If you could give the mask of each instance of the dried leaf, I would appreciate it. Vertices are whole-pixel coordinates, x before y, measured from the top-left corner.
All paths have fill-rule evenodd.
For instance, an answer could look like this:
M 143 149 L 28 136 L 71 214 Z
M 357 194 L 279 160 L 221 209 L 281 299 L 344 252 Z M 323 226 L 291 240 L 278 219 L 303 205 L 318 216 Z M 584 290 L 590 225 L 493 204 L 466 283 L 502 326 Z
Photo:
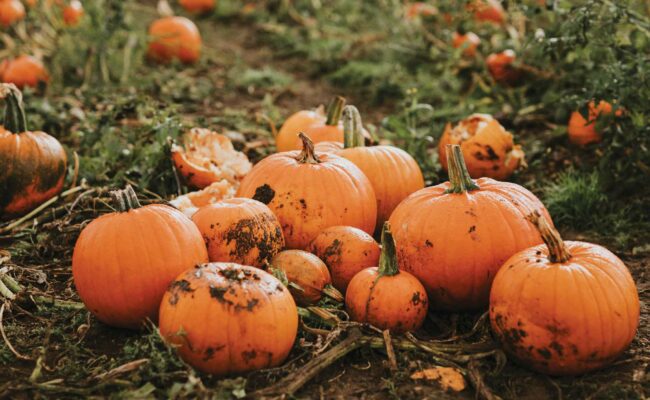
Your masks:
M 461 372 L 454 368 L 448 367 L 435 367 L 433 368 L 429 368 L 416 372 L 411 375 L 411 379 L 417 380 L 424 379 L 432 381 L 438 381 L 443 390 L 447 390 L 450 389 L 456 392 L 460 392 L 466 388 L 466 382 Z

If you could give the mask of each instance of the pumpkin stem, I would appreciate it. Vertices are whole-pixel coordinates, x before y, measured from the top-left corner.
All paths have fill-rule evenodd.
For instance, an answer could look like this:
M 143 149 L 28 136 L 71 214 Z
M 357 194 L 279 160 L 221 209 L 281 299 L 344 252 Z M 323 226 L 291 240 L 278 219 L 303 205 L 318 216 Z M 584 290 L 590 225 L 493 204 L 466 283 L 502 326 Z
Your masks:
M 364 139 L 362 133 L 363 128 L 360 114 L 357 108 L 352 105 L 347 105 L 343 110 L 344 140 L 344 148 L 364 147 Z
M 334 126 L 338 125 L 340 119 L 346 102 L 345 97 L 337 96 L 332 99 L 328 105 L 327 110 L 327 116 L 326 125 L 330 126 Z
M 463 193 L 479 189 L 480 188 L 471 177 L 468 171 L 459 145 L 448 144 L 446 147 L 449 181 L 451 185 L 446 191 L 445 193 Z
M 552 263 L 564 263 L 571 259 L 572 256 L 568 250 L 559 233 L 549 222 L 546 218 L 542 217 L 539 211 L 536 210 L 527 217 L 536 227 L 540 233 L 541 236 L 549 251 L 549 258 Z
M 2 83 L 0 86 L 0 98 L 4 99 L 6 104 L 5 107 L 5 113 L 4 128 L 13 133 L 21 133 L 27 131 L 27 124 L 22 99 L 22 92 L 13 84 Z
M 317 164 L 320 163 L 320 159 L 318 157 L 315 153 L 314 149 L 314 145 L 311 139 L 307 135 L 300 131 L 299 136 L 300 140 L 301 139 L 303 147 L 301 152 L 297 158 L 297 160 L 301 163 Z
M 114 206 L 118 212 L 127 212 L 134 209 L 140 208 L 141 206 L 136 194 L 131 185 L 127 185 L 124 190 L 119 190 L 111 191 L 110 193 Z
M 382 248 L 379 260 L 379 267 L 378 271 L 380 276 L 393 276 L 399 274 L 395 242 L 391 230 L 390 222 L 386 221 L 383 226 L 381 237 Z

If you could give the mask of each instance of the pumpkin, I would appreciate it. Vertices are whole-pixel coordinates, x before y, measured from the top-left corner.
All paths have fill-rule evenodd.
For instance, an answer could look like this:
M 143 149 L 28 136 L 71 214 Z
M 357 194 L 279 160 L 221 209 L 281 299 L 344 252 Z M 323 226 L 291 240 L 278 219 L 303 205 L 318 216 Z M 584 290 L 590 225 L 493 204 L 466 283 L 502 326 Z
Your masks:
M 313 143 L 317 143 L 327 141 L 334 141 L 343 142 L 343 128 L 340 120 L 343 108 L 345 104 L 345 99 L 337 95 L 332 101 L 328 107 L 326 120 L 324 124 L 313 124 L 306 128 L 302 131 L 311 139 Z M 301 141 L 299 137 L 295 136 L 290 150 L 299 150 L 302 146 Z
M 246 198 L 232 198 L 208 205 L 200 209 L 193 215 L 192 219 L 199 229 L 207 245 L 209 260 L 213 262 L 231 262 L 258 267 L 262 267 L 275 255 L 282 250 L 285 244 L 280 224 L 276 217 L 266 205 L 258 201 Z
M 427 313 L 428 305 L 426 290 L 416 277 L 409 273 L 399 270 L 398 266 L 396 245 L 390 229 L 390 224 L 385 222 L 382 233 L 382 249 L 378 267 L 372 267 L 364 269 L 356 274 L 351 280 L 346 292 L 345 305 L 351 319 L 355 321 L 368 323 L 383 330 L 387 329 L 394 333 L 403 333 L 418 329 L 423 323 Z
M 475 56 L 477 48 L 480 44 L 480 39 L 474 32 L 469 32 L 462 34 L 454 31 L 452 39 L 452 44 L 454 48 L 463 48 L 463 55 L 470 57 Z
M 2 0 L 0 3 L 0 25 L 6 28 L 21 20 L 25 17 L 25 8 L 20 0 Z
M 251 170 L 252 166 L 245 154 L 236 150 L 228 137 L 207 129 L 195 128 L 184 134 L 181 140 L 181 144 L 174 144 L 171 149 L 172 160 L 177 170 L 187 184 L 191 187 L 201 189 L 224 179 L 231 183 L 236 190 L 241 179 Z
M 502 52 L 490 54 L 486 59 L 486 62 L 489 73 L 496 82 L 507 85 L 513 85 L 518 82 L 522 74 L 522 70 L 513 65 L 516 60 L 516 53 L 512 50 L 509 49 Z
M 312 125 L 324 125 L 327 119 L 324 113 L 323 107 L 322 106 L 314 110 L 302 110 L 295 113 L 288 117 L 279 130 L 275 138 L 277 152 L 281 152 L 294 150 L 298 150 L 302 147 L 297 141 L 299 133 L 304 131 Z
M 505 349 L 512 357 L 533 370 L 552 375 L 571 375 L 582 374 L 605 366 L 621 354 L 633 340 L 639 323 L 640 307 L 635 283 L 623 262 L 606 248 L 594 244 L 576 241 L 563 242 L 559 234 L 544 217 L 535 212 L 529 217 L 537 225 L 545 244 L 525 249 L 515 254 L 505 262 L 495 278 L 490 296 L 490 319 L 493 330 Z
M 215 7 L 215 0 L 179 0 L 179 4 L 188 12 L 193 13 L 204 13 L 211 12 Z
M 192 21 L 184 17 L 174 16 L 170 16 L 157 19 L 150 25 L 149 30 L 150 41 L 148 49 L 148 57 L 154 61 L 164 63 L 169 62 L 175 59 L 187 64 L 194 63 L 199 59 L 201 52 L 202 40 L 198 29 Z
M 568 125 L 568 133 L 570 141 L 575 144 L 581 146 L 585 146 L 592 143 L 599 143 L 602 139 L 602 133 L 596 129 L 596 124 L 598 119 L 612 114 L 612 105 L 606 101 L 601 100 L 596 107 L 594 101 L 589 102 L 588 107 L 588 119 L 587 121 L 579 111 L 574 111 L 571 115 Z M 618 116 L 622 115 L 622 110 L 618 109 L 614 115 Z
M 361 133 L 362 127 L 361 118 L 355 106 L 346 106 L 344 113 L 345 148 L 337 154 L 354 163 L 368 178 L 372 185 L 377 201 L 377 221 L 376 226 L 378 231 L 390 216 L 395 207 L 405 198 L 412 193 L 424 187 L 424 179 L 421 171 L 416 161 L 405 151 L 393 146 L 384 145 L 368 147 L 364 147 L 364 138 Z
M 326 153 L 315 153 L 312 141 L 301 132 L 300 137 L 303 142 L 303 151 L 293 151 L 274 154 L 260 161 L 242 181 L 236 196 L 252 198 L 267 204 L 276 215 L 281 223 L 287 247 L 293 249 L 305 249 L 314 237 L 327 227 L 338 225 L 347 225 L 357 227 L 366 232 L 373 232 L 377 215 L 375 194 L 367 177 L 351 162 L 341 157 Z
M 28 131 L 22 101 L 22 95 L 14 84 L 0 84 L 0 97 L 4 98 L 6 103 L 6 110 L 4 127 L 0 127 L 0 185 L 0 217 L 4 218 L 20 216 L 30 211 L 61 192 L 63 186 L 67 168 L 67 157 L 64 149 L 58 140 L 44 132 L 38 131 Z
M 72 261 L 72 271 L 75 285 L 81 299 L 89 310 L 101 321 L 111 326 L 135 329 L 140 328 L 146 319 L 157 320 L 159 306 L 166 289 L 179 273 L 198 264 L 208 262 L 208 254 L 200 232 L 191 220 L 173 207 L 161 204 L 141 206 L 133 189 L 129 186 L 124 190 L 111 192 L 117 211 L 95 219 L 83 229 L 75 245 Z
M 501 124 L 491 116 L 486 114 L 474 114 L 460 121 L 455 127 L 448 123 L 438 145 L 439 159 L 444 170 L 448 169 L 446 153 L 447 144 L 460 144 L 470 175 L 475 178 L 486 177 L 501 180 L 509 178 L 515 171 L 526 167 L 525 154 L 519 145 L 514 144 L 513 135 L 505 130 Z
M 3 82 L 16 84 L 14 85 L 21 89 L 27 86 L 37 88 L 40 84 L 49 82 L 49 76 L 43 64 L 37 59 L 31 56 L 26 55 L 22 55 L 8 62 L 3 72 L 2 77 Z
M 506 14 L 501 3 L 497 0 L 476 0 L 468 5 L 468 9 L 474 13 L 474 18 L 478 21 L 485 22 L 489 22 L 497 24 L 504 24 L 506 19 Z
M 278 366 L 286 359 L 296 338 L 298 325 L 297 309 L 293 298 L 280 281 L 265 271 L 252 267 L 229 263 L 211 263 L 198 266 L 183 273 L 170 285 L 160 305 L 160 333 L 167 341 L 176 346 L 180 357 L 195 368 L 203 372 L 219 376 Z
M 543 242 L 533 224 L 526 218 L 534 209 L 548 215 L 542 203 L 530 192 L 521 186 L 511 183 L 496 181 L 490 178 L 470 179 L 459 145 L 448 145 L 449 182 L 420 190 L 407 198 L 396 208 L 390 219 L 395 239 L 398 244 L 398 258 L 401 271 L 411 272 L 423 283 L 427 290 L 431 306 L 437 310 L 452 311 L 479 310 L 487 307 L 491 283 L 503 262 L 518 251 Z M 440 218 L 428 218 L 424 216 L 440 216 Z
M 337 291 L 331 287 L 331 278 L 329 270 L 323 261 L 315 255 L 305 251 L 299 250 L 285 250 L 274 256 L 270 263 L 272 267 L 283 271 L 290 283 L 289 289 L 297 303 L 302 306 L 307 306 L 315 304 L 321 299 L 323 294 L 327 294 L 335 299 L 342 300 L 342 295 Z
M 232 184 L 226 180 L 223 179 L 204 188 L 204 189 L 188 193 L 177 197 L 169 202 L 169 204 L 180 210 L 187 216 L 191 218 L 199 209 L 208 205 L 213 204 L 221 200 L 234 198 L 236 190 Z
M 69 26 L 77 26 L 84 14 L 83 4 L 78 0 L 73 0 L 66 4 L 63 8 L 62 14 L 64 23 Z
M 357 228 L 346 226 L 334 226 L 325 229 L 318 234 L 310 244 L 308 250 L 323 260 L 329 269 L 334 287 L 340 291 L 345 292 L 350 281 L 355 274 L 366 268 L 378 265 L 380 250 L 379 244 L 367 233 Z
M 340 142 L 332 141 L 326 141 L 324 142 L 320 142 L 314 145 L 315 151 L 319 153 L 323 152 L 326 153 L 332 153 L 337 154 L 344 149 L 344 144 Z
M 430 17 L 438 15 L 438 9 L 434 6 L 430 4 L 423 2 L 414 2 L 406 5 L 404 13 L 406 20 L 412 20 L 419 17 Z

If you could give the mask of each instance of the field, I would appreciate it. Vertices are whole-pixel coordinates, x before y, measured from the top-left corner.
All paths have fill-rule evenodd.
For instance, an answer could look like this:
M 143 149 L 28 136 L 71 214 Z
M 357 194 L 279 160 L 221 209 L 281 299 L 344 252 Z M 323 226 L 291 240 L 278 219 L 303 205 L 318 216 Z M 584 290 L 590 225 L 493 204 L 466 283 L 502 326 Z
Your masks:
M 69 158 L 63 192 L 26 216 L 0 219 L 0 334 L 0 398 L 249 398 L 560 399 L 644 399 L 650 396 L 650 120 L 650 4 L 646 1 L 506 1 L 507 24 L 478 22 L 460 1 L 435 1 L 436 14 L 406 17 L 402 0 L 272 0 L 251 2 L 220 0 L 213 12 L 196 17 L 171 1 L 174 13 L 192 18 L 202 34 L 203 52 L 197 64 L 159 64 L 147 59 L 147 26 L 159 16 L 155 1 L 84 0 L 85 15 L 75 27 L 63 25 L 58 7 L 42 5 L 29 9 L 24 20 L 2 31 L 1 60 L 27 53 L 43 59 L 50 75 L 48 84 L 22 90 L 28 127 L 49 133 L 62 143 Z M 448 181 L 437 152 L 444 127 L 475 113 L 491 114 L 510 132 L 526 154 L 526 166 L 507 179 L 532 191 L 546 206 L 563 238 L 602 244 L 622 259 L 635 280 L 640 300 L 640 328 L 628 349 L 606 368 L 578 376 L 554 377 L 534 372 L 509 358 L 493 335 L 486 310 L 469 313 L 429 312 L 423 327 L 412 334 L 387 336 L 379 329 L 350 322 L 343 304 L 325 298 L 316 307 L 301 308 L 298 337 L 286 362 L 279 367 L 220 378 L 196 371 L 180 359 L 151 322 L 140 331 L 112 328 L 97 320 L 83 305 L 72 280 L 72 253 L 81 230 L 97 217 L 113 211 L 109 191 L 131 184 L 142 204 L 161 203 L 191 191 L 175 169 L 170 155 L 172 143 L 192 127 L 205 127 L 225 134 L 254 164 L 275 152 L 274 135 L 290 114 L 326 103 L 338 94 L 357 107 L 374 141 L 401 147 L 418 161 L 427 187 Z M 567 122 L 575 109 L 585 114 L 591 99 L 611 101 L 618 111 L 595 122 L 603 140 L 582 147 L 568 141 Z M 514 48 L 517 82 L 498 82 L 486 67 L 488 54 Z M 459 372 L 466 387 L 461 391 L 443 387 L 439 379 L 417 377 L 417 373 L 442 366 Z M 482 42 L 472 57 L 450 44 L 453 31 L 476 32 Z M 0 206 L 9 189 L 0 186 Z

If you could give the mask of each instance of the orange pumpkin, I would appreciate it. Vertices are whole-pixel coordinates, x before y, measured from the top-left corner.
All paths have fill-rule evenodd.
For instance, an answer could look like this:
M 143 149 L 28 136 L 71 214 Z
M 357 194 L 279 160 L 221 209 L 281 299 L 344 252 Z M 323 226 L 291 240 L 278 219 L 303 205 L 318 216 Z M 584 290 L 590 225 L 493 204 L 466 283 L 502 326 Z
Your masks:
M 357 228 L 346 226 L 334 226 L 325 229 L 319 233 L 309 245 L 309 251 L 323 260 L 329 269 L 332 277 L 333 286 L 344 293 L 350 281 L 355 274 L 366 268 L 378 265 L 380 253 L 380 247 L 371 235 Z
M 387 145 L 364 147 L 364 138 L 361 133 L 362 127 L 361 118 L 355 106 L 347 106 L 344 112 L 345 148 L 337 154 L 354 163 L 368 178 L 372 185 L 377 201 L 377 221 L 376 226 L 378 231 L 390 216 L 395 207 L 405 198 L 412 193 L 424 187 L 424 179 L 421 171 L 416 161 L 405 151 L 396 147 Z
M 258 201 L 245 198 L 233 198 L 208 205 L 198 210 L 192 218 L 202 234 L 207 246 L 210 262 L 231 262 L 258 267 L 262 267 L 285 246 L 281 226 L 276 217 L 267 206 Z
M 387 329 L 395 333 L 403 333 L 418 329 L 423 323 L 427 313 L 428 303 L 426 291 L 422 284 L 411 274 L 398 269 L 396 246 L 390 228 L 390 224 L 386 221 L 382 233 L 382 249 L 378 267 L 366 268 L 356 274 L 351 281 L 347 289 L 345 300 L 346 307 L 351 319 L 355 321 L 368 323 L 381 329 Z
M 243 180 L 237 194 L 240 197 L 253 198 L 267 204 L 277 216 L 282 226 L 287 247 L 294 249 L 305 249 L 314 237 L 325 228 L 337 225 L 355 226 L 367 232 L 373 232 L 377 216 L 376 201 L 372 186 L 367 177 L 351 162 L 341 157 L 326 153 L 316 154 L 311 140 L 301 132 L 300 137 L 303 142 L 303 150 L 273 154 L 257 164 Z
M 104 215 L 94 220 L 83 229 L 75 246 L 72 261 L 72 271 L 75 285 L 80 297 L 88 309 L 101 321 L 112 326 L 135 329 L 140 328 L 146 319 L 157 320 L 159 306 L 166 289 L 179 273 L 198 264 L 208 262 L 208 254 L 199 230 L 190 219 L 174 208 L 166 205 L 154 204 L 141 207 L 132 188 L 128 185 L 126 190 L 111 192 L 117 212 Z
M 297 303 L 302 306 L 308 306 L 316 303 L 321 299 L 324 292 L 332 293 L 332 290 L 327 288 L 331 283 L 331 276 L 324 262 L 315 255 L 301 250 L 286 250 L 277 254 L 271 261 L 271 267 L 282 270 L 291 284 L 289 289 Z
M 490 321 L 495 334 L 509 354 L 524 365 L 542 373 L 554 375 L 571 375 L 582 374 L 605 366 L 621 354 L 633 340 L 639 323 L 640 306 L 636 287 L 631 275 L 621 260 L 608 250 L 595 244 L 575 241 L 563 242 L 557 231 L 550 226 L 549 222 L 538 214 L 534 214 L 530 217 L 538 226 L 545 244 L 526 249 L 514 255 L 504 263 L 494 281 L 490 297 Z
M 486 59 L 487 69 L 495 81 L 507 85 L 513 85 L 518 82 L 522 74 L 522 70 L 516 67 L 514 63 L 516 60 L 516 53 L 512 50 L 509 49 L 502 52 L 490 54 Z
M 440 140 L 438 148 L 440 162 L 444 170 L 447 171 L 446 147 L 450 144 L 460 144 L 470 174 L 473 178 L 486 177 L 501 180 L 509 178 L 515 171 L 526 167 L 525 154 L 519 145 L 514 144 L 513 135 L 505 130 L 501 124 L 491 116 L 486 114 L 474 114 L 461 121 L 455 127 L 448 123 Z
M 286 359 L 296 338 L 298 325 L 298 317 L 296 305 L 288 290 L 275 277 L 257 268 L 228 263 L 210 263 L 184 272 L 170 285 L 160 305 L 160 334 L 176 347 L 182 359 L 200 371 L 219 376 L 278 366 Z
M 471 179 L 464 162 L 460 146 L 449 144 L 447 153 L 450 181 L 418 191 L 407 198 L 396 208 L 390 219 L 398 249 L 398 258 L 401 270 L 409 272 L 416 276 L 426 287 L 432 307 L 439 310 L 454 311 L 483 309 L 487 306 L 490 287 L 496 273 L 505 260 L 517 252 L 542 242 L 541 238 L 534 225 L 525 218 L 534 210 L 540 210 L 544 215 L 548 215 L 542 203 L 529 191 L 518 185 L 482 177 L 475 182 Z M 425 216 L 440 216 L 440 218 L 429 218 Z
M 588 119 L 587 121 L 579 111 L 574 111 L 571 115 L 568 125 L 568 133 L 570 141 L 575 144 L 581 146 L 585 146 L 592 143 L 599 143 L 602 139 L 602 133 L 597 131 L 596 126 L 597 120 L 602 116 L 606 116 L 612 114 L 612 105 L 606 101 L 601 100 L 596 107 L 594 101 L 589 102 L 588 109 Z M 618 116 L 622 115 L 622 110 L 618 109 L 614 115 Z
M 202 189 L 214 183 L 225 179 L 232 184 L 236 190 L 241 179 L 252 169 L 252 165 L 245 154 L 236 150 L 228 137 L 207 129 L 193 128 L 182 137 L 180 145 L 174 144 L 171 149 L 172 159 L 177 170 L 188 185 L 194 188 Z
M 21 55 L 15 59 L 11 60 L 6 66 L 2 75 L 2 81 L 8 83 L 12 83 L 21 89 L 27 86 L 37 88 L 42 83 L 47 83 L 49 80 L 49 76 L 43 64 L 37 59 L 31 56 L 25 55 Z
M 345 99 L 339 96 L 337 96 L 328 107 L 327 119 L 323 125 L 318 124 L 312 125 L 304 130 L 303 132 L 315 143 L 326 141 L 334 141 L 343 142 L 344 138 L 343 131 L 343 127 L 340 120 L 341 118 L 343 108 L 345 105 Z M 299 138 L 294 139 L 294 148 L 292 149 L 300 148 L 301 142 Z
M 506 19 L 506 14 L 501 3 L 497 0 L 476 0 L 468 5 L 469 10 L 474 13 L 474 18 L 478 21 L 485 22 L 489 22 L 497 24 L 504 24 Z
M 320 142 L 314 145 L 315 151 L 319 153 L 321 152 L 338 154 L 342 150 L 344 149 L 344 143 L 333 141 L 326 141 L 324 142 Z
M 188 12 L 193 13 L 207 13 L 213 11 L 215 7 L 215 0 L 179 0 L 179 4 Z
M 149 30 L 150 41 L 148 51 L 148 57 L 157 62 L 165 63 L 176 59 L 184 63 L 194 63 L 199 60 L 201 52 L 202 40 L 198 29 L 192 21 L 184 17 L 172 16 L 160 18 L 156 20 L 150 25 Z
M 58 140 L 44 132 L 38 131 L 28 131 L 22 101 L 22 95 L 14 84 L 0 84 L 0 97 L 5 99 L 6 109 L 4 127 L 0 127 L 0 188 L 0 217 L 4 218 L 20 216 L 30 211 L 49 199 L 60 193 L 63 187 L 67 164 L 67 155 Z
M 77 26 L 84 14 L 83 4 L 78 0 L 73 0 L 66 4 L 63 8 L 63 19 L 65 24 L 69 26 Z
M 6 28 L 21 20 L 25 17 L 25 8 L 20 0 L 2 0 L 0 3 L 0 25 Z
M 452 44 L 454 48 L 463 48 L 463 55 L 470 57 L 475 56 L 477 48 L 480 44 L 480 38 L 476 34 L 472 32 L 468 32 L 464 34 L 460 34 L 457 32 L 453 32 Z
M 412 20 L 419 17 L 430 17 L 438 15 L 438 9 L 434 6 L 430 4 L 423 2 L 414 2 L 406 5 L 404 13 L 406 20 Z
M 280 152 L 295 150 L 299 150 L 301 147 L 298 140 L 298 134 L 304 131 L 313 125 L 325 125 L 326 119 L 322 106 L 314 110 L 304 110 L 296 112 L 286 119 L 275 138 L 277 151 Z

